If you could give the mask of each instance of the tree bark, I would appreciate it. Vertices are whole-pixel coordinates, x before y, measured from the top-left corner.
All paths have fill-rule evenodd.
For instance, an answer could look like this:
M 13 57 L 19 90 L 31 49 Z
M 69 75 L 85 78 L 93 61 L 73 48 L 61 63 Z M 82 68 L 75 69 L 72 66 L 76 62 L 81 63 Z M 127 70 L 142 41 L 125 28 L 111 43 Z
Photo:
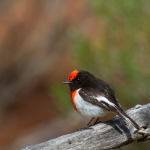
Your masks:
M 91 127 L 90 129 L 86 129 L 69 134 L 61 136 L 57 138 L 35 145 L 28 146 L 22 149 L 23 150 L 102 150 L 118 148 L 133 142 L 141 142 L 146 140 L 150 140 L 150 102 L 149 104 L 143 105 L 137 105 L 133 108 L 129 109 L 126 113 L 137 122 L 143 128 L 142 132 L 146 133 L 143 135 L 138 133 L 134 133 L 134 128 L 131 123 L 130 125 L 127 121 L 126 123 L 121 117 L 116 116 L 110 121 L 104 122 Z

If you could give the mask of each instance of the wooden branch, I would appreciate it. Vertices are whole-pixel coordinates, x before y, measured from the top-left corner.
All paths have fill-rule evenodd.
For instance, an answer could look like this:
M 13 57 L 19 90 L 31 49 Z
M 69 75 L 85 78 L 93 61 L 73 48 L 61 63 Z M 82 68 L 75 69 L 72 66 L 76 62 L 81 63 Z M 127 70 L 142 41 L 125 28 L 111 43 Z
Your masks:
M 91 129 L 87 129 L 79 131 L 56 138 L 40 144 L 29 146 L 21 150 L 95 150 L 112 149 L 117 148 L 122 146 L 136 141 L 137 142 L 141 142 L 146 140 L 150 140 L 150 103 L 146 105 L 136 105 L 135 107 L 128 110 L 127 113 L 132 118 L 141 126 L 144 127 L 143 132 L 145 132 L 144 136 L 138 133 L 134 133 L 134 127 L 130 124 L 124 122 L 122 118 L 117 117 L 116 115 L 113 120 L 102 123 L 100 123 L 96 125 L 91 127 Z

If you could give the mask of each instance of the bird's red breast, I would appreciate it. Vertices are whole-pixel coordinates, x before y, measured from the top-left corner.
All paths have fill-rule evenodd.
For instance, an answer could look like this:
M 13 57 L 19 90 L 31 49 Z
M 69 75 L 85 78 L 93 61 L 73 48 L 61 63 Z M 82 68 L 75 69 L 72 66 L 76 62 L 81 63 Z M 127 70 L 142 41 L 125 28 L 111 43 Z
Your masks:
M 71 91 L 71 95 L 70 93 L 71 97 L 71 102 L 75 111 L 77 111 L 77 108 L 75 102 L 75 97 L 77 93 L 77 90 L 73 90 L 75 91 Z

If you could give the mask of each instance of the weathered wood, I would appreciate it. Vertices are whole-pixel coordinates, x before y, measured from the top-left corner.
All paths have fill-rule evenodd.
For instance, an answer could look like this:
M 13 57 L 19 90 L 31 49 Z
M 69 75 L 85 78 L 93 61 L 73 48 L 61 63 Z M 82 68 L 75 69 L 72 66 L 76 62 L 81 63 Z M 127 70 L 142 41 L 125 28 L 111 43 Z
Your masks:
M 21 150 L 99 150 L 117 148 L 130 143 L 135 142 L 141 142 L 146 140 L 150 140 L 150 103 L 146 105 L 136 105 L 135 107 L 128 110 L 127 113 L 132 118 L 141 126 L 145 127 L 144 128 L 143 132 L 145 132 L 145 136 L 142 135 L 138 133 L 134 133 L 134 129 L 132 125 L 124 122 L 122 119 L 117 116 L 112 120 L 104 123 L 100 123 L 94 126 L 93 125 L 91 129 L 87 129 L 79 131 L 56 138 L 40 144 L 29 146 Z

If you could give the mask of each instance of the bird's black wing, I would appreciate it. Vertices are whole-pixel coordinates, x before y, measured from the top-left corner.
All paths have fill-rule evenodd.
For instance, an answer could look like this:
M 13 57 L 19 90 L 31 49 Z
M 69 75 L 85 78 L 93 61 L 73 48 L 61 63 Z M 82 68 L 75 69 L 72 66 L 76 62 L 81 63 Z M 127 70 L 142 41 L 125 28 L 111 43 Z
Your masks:
M 120 103 L 114 103 L 111 101 L 106 97 L 107 100 L 101 99 L 103 100 L 98 99 L 100 100 L 97 99 L 98 96 L 95 90 L 93 89 L 88 88 L 88 90 L 86 89 L 80 89 L 79 92 L 80 96 L 86 101 L 96 106 L 98 106 L 104 109 L 105 110 L 115 112 L 120 116 L 124 118 L 126 120 L 132 123 L 132 124 L 136 129 L 140 129 L 139 125 L 131 118 L 127 115 L 125 111 L 123 110 L 119 104 Z
M 112 102 L 117 106 L 120 107 L 120 106 L 117 100 L 116 99 L 114 90 L 104 81 L 100 79 L 97 79 L 97 84 L 98 82 L 97 87 L 98 91 L 96 92 L 99 92 L 103 94 L 106 98 Z
M 80 89 L 79 92 L 80 96 L 86 101 L 92 104 L 100 107 L 104 109 L 104 110 L 111 111 L 115 111 L 115 108 L 114 108 L 106 102 L 105 101 L 101 101 L 96 98 L 98 96 L 96 92 L 91 88 L 87 88 L 89 89 Z

